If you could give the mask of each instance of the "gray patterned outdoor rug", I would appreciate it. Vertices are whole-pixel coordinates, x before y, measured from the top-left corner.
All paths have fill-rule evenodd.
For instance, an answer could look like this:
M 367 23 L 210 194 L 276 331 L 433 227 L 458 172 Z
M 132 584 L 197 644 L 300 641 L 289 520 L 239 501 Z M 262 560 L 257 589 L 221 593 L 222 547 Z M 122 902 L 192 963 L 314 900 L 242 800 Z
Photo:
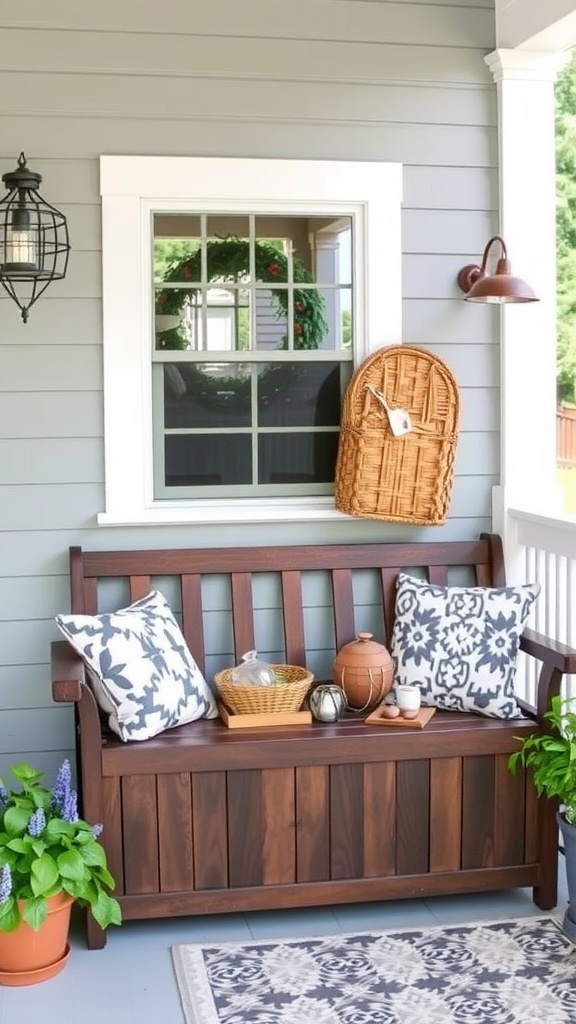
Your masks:
M 562 933 L 559 921 L 541 917 L 470 924 L 314 937 L 303 939 L 175 946 L 172 951 L 177 980 L 187 1024 L 576 1024 L 576 948 Z

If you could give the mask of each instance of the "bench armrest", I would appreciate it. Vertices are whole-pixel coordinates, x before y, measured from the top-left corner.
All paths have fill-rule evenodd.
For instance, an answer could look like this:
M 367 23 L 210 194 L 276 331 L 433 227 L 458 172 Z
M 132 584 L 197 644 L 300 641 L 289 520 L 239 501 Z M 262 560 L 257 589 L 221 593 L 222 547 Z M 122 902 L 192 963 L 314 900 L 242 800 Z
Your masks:
M 74 649 L 66 640 L 51 642 L 51 668 L 52 690 L 53 699 L 58 702 L 76 702 L 82 700 L 82 687 L 86 684 L 84 663 L 82 659 Z
M 531 629 L 526 628 L 521 637 L 520 648 L 528 654 L 558 669 L 564 674 L 576 673 L 576 649 L 562 643 L 553 640 Z
M 560 693 L 563 676 L 576 673 L 576 649 L 560 642 L 551 639 L 531 629 L 525 629 L 520 640 L 520 649 L 542 663 L 537 687 L 536 706 L 537 717 L 541 720 L 549 709 L 552 698 Z

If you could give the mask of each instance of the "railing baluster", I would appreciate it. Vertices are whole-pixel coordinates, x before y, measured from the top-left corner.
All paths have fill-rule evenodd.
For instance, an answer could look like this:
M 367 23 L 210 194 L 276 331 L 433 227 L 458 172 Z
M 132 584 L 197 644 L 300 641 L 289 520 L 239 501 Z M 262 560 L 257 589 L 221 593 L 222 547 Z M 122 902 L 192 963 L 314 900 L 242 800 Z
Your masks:
M 571 646 L 576 646 L 576 524 L 563 519 L 515 510 L 508 511 L 514 527 L 518 545 L 523 552 L 524 580 L 515 579 L 510 582 L 538 582 L 541 586 L 541 593 L 531 612 L 528 625 L 553 639 Z M 535 700 L 538 666 L 531 660 L 522 655 L 518 665 L 517 692 L 531 703 Z M 565 678 L 563 692 L 567 696 L 576 698 L 576 675 Z

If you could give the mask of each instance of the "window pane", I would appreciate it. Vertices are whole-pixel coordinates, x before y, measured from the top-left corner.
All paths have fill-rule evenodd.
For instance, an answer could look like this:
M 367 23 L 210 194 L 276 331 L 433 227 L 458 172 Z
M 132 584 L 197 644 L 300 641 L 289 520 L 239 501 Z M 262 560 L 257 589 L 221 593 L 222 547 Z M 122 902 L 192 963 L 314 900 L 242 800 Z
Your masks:
M 250 219 L 247 215 L 231 212 L 226 214 L 216 215 L 208 215 L 206 218 L 206 236 L 208 240 L 231 240 L 248 239 L 250 236 Z M 220 264 L 220 270 L 226 264 L 223 258 Z M 215 265 L 214 270 L 219 269 Z
M 156 213 L 153 220 L 154 228 L 154 280 L 159 283 L 165 280 L 169 267 L 190 256 L 198 247 L 201 235 L 201 220 L 199 216 L 178 213 L 174 214 Z
M 244 364 L 202 364 L 182 363 L 164 364 L 164 425 L 166 429 L 180 428 L 249 427 L 251 423 L 251 386 L 250 367 Z
M 338 426 L 340 419 L 341 397 L 341 363 L 308 363 L 267 364 L 258 369 L 258 424 L 263 427 L 292 426 Z
M 299 313 L 299 303 L 295 301 L 295 333 L 300 333 L 303 341 L 300 347 L 339 351 L 350 349 L 352 324 L 351 311 L 351 288 L 336 288 L 332 289 L 320 288 L 313 292 L 313 305 L 302 314 Z M 316 324 L 321 316 L 324 328 L 317 328 Z M 319 344 L 305 343 L 313 339 L 319 339 Z M 305 302 L 309 293 L 301 292 L 305 297 Z M 299 323 L 304 324 L 301 330 Z
M 336 460 L 338 447 L 338 432 L 309 434 L 299 433 L 290 435 L 282 434 L 260 434 L 258 443 L 259 463 L 259 484 L 314 483 L 330 483 L 334 481 Z
M 287 315 L 288 297 L 288 289 L 271 289 L 259 287 L 255 293 L 255 302 L 256 348 L 261 351 L 285 350 L 288 346 L 288 319 Z
M 249 435 L 204 434 L 200 435 L 170 435 L 165 438 L 165 486 L 204 486 L 250 484 L 252 480 L 252 454 L 251 439 Z

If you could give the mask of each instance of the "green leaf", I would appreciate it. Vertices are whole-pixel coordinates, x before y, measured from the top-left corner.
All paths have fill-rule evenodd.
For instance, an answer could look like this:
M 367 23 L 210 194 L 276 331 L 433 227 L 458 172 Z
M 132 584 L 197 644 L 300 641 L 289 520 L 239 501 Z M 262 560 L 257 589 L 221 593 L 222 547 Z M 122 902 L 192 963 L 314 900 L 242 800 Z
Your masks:
M 31 843 L 20 837 L 16 837 L 5 844 L 5 847 L 17 853 L 24 854 L 31 851 Z
M 47 913 L 47 901 L 43 896 L 29 899 L 25 902 L 23 910 L 23 918 L 26 922 L 33 930 L 37 931 L 46 919 Z
M 87 874 L 87 869 L 83 858 L 80 852 L 75 849 L 70 849 L 59 855 L 57 860 L 58 870 L 62 877 L 77 881 L 81 881 Z
M 20 921 L 20 916 L 16 899 L 11 895 L 6 902 L 0 905 L 0 931 L 9 932 L 14 930 L 18 925 Z
M 74 837 L 75 831 L 75 825 L 73 824 L 58 818 L 52 818 L 47 824 L 44 834 L 50 838 L 59 838 L 63 836 Z
M 83 829 L 79 824 L 79 828 L 74 838 L 74 845 L 81 846 L 96 842 L 91 826 L 87 825 Z
M 91 912 L 94 918 L 101 927 L 104 928 L 111 924 L 121 925 L 122 918 L 120 906 L 116 900 L 103 891 L 100 891 L 97 900 L 91 906 Z
M 43 777 L 44 773 L 25 763 L 18 763 L 12 766 L 11 771 L 12 775 L 19 781 L 24 784 L 31 785 L 37 785 Z
M 35 896 L 43 896 L 56 886 L 59 881 L 59 874 L 58 867 L 53 857 L 46 853 L 39 858 L 33 861 L 30 868 L 30 882 L 32 890 Z
M 81 855 L 85 864 L 92 866 L 99 866 L 106 867 L 106 855 L 104 849 L 92 838 L 92 843 L 81 846 Z
M 4 814 L 4 826 L 7 833 L 11 836 L 16 836 L 21 835 L 26 831 L 31 814 L 30 809 L 18 807 L 9 807 Z
M 103 885 L 111 889 L 115 889 L 115 881 L 109 870 L 105 867 L 99 867 L 94 870 L 93 877 Z

